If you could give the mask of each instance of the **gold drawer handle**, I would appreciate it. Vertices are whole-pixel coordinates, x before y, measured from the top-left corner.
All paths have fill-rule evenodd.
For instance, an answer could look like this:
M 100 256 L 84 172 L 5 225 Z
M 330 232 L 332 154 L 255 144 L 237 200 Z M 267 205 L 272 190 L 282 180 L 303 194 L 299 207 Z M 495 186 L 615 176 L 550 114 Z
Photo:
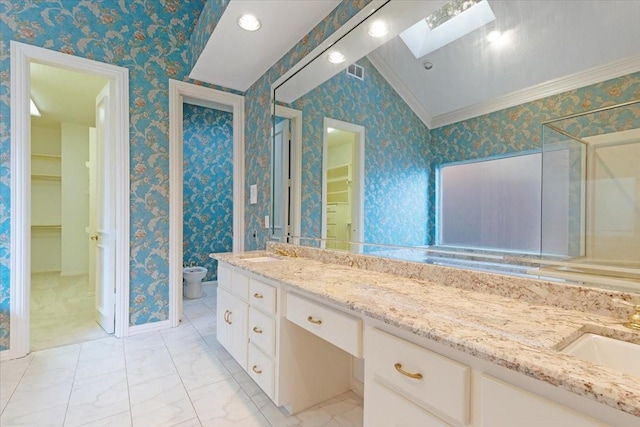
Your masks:
M 263 332 L 263 330 L 256 326 L 257 327 L 253 327 L 253 331 L 258 334 L 262 334 Z
M 322 324 L 322 321 L 319 319 L 315 320 L 312 316 L 308 316 L 307 320 L 311 323 L 318 325 Z
M 423 378 L 422 374 L 420 373 L 412 373 L 405 371 L 400 363 L 395 363 L 394 366 L 397 371 L 403 375 L 413 379 L 420 380 Z
M 258 369 L 257 365 L 253 365 L 252 369 L 255 373 L 260 374 L 262 373 L 262 370 Z
M 261 299 L 265 297 L 263 295 L 258 293 L 254 293 L 253 296 L 258 299 Z
M 228 318 L 229 311 L 227 310 L 225 310 L 225 313 L 223 317 L 225 322 L 225 323 L 229 323 Z

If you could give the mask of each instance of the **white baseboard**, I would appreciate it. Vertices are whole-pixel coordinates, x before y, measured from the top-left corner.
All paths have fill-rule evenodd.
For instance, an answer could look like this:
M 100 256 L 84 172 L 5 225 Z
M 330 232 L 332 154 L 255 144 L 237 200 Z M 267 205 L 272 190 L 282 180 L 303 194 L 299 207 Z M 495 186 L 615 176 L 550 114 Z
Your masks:
M 217 280 L 213 280 L 215 281 L 204 281 L 203 280 L 202 285 L 217 285 Z
M 12 359 L 11 358 L 11 353 L 10 349 L 8 349 L 0 351 L 0 362 L 4 361 Z
M 149 323 L 141 325 L 131 326 L 128 328 L 128 332 L 127 336 L 132 336 L 141 334 L 160 330 L 169 329 L 170 325 L 169 319 L 164 321 Z
M 70 272 L 67 271 L 63 272 L 61 270 L 60 275 L 60 277 L 67 277 L 84 275 L 88 275 L 88 271 Z

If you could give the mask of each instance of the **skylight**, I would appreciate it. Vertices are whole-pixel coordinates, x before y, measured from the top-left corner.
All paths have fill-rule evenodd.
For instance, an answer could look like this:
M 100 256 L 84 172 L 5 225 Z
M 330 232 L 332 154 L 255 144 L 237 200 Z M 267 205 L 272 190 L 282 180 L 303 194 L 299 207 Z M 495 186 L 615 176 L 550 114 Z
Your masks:
M 495 20 L 495 16 L 486 0 L 453 0 L 427 17 L 400 34 L 401 38 L 417 59 L 442 47 L 467 34 Z

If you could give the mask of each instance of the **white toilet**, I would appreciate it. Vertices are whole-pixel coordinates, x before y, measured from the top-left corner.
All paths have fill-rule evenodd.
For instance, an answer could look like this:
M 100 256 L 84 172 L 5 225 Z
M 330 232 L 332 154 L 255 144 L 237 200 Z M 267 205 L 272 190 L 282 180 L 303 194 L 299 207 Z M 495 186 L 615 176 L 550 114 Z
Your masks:
M 183 294 L 185 298 L 192 299 L 196 299 L 202 297 L 202 280 L 206 275 L 208 270 L 205 267 L 197 266 L 183 268 L 183 277 L 184 281 L 183 286 Z

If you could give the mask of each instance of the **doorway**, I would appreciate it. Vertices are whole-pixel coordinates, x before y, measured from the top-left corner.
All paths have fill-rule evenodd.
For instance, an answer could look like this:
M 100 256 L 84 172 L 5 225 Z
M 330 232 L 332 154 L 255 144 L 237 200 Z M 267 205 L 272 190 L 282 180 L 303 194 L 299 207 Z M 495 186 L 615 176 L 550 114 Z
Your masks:
M 184 228 L 183 184 L 184 176 L 183 163 L 184 157 L 184 142 L 183 113 L 185 104 L 225 111 L 232 113 L 233 165 L 233 205 L 232 212 L 233 234 L 232 249 L 234 253 L 244 251 L 244 193 L 244 97 L 184 82 L 169 79 L 169 131 L 170 139 L 169 156 L 170 198 L 169 227 L 169 279 L 170 289 L 168 326 L 173 327 L 179 326 L 182 315 L 182 287 L 184 250 L 183 246 Z
M 361 126 L 328 118 L 324 118 L 324 127 L 323 158 L 322 225 L 322 241 L 325 248 L 332 249 L 357 251 L 362 246 L 357 244 L 363 242 L 363 202 L 364 156 L 365 129 Z
M 95 259 L 98 248 L 110 248 L 98 240 L 96 180 L 104 155 L 97 153 L 97 136 L 104 138 L 107 115 L 103 114 L 103 120 L 96 123 L 96 110 L 103 109 L 108 101 L 109 81 L 102 77 L 32 62 L 30 66 L 30 102 L 34 102 L 31 114 L 31 246 L 30 346 L 33 351 L 104 337 L 114 330 L 114 304 L 100 304 L 101 293 L 96 292 L 96 273 L 103 270 Z
M 129 242 L 129 178 L 128 77 L 126 69 L 11 41 L 11 119 L 12 139 L 11 166 L 12 170 L 11 193 L 12 244 L 11 249 L 11 328 L 9 358 L 22 357 L 30 351 L 31 320 L 30 316 L 32 284 L 31 267 L 39 262 L 32 254 L 31 238 L 33 225 L 50 225 L 48 232 L 64 233 L 68 230 L 72 235 L 66 236 L 65 240 L 73 248 L 81 238 L 86 244 L 89 237 L 88 228 L 78 231 L 77 227 L 65 227 L 60 212 L 60 224 L 35 221 L 41 219 L 36 214 L 32 220 L 32 201 L 39 213 L 43 213 L 44 207 L 39 209 L 32 196 L 37 196 L 36 192 L 43 192 L 32 182 L 32 136 L 30 108 L 30 100 L 32 96 L 31 68 L 42 66 L 90 75 L 105 82 L 108 94 L 101 110 L 105 119 L 113 123 L 103 127 L 103 147 L 110 147 L 99 156 L 105 161 L 107 151 L 111 160 L 107 170 L 115 171 L 113 180 L 102 180 L 112 185 L 104 191 L 113 196 L 108 202 L 108 209 L 98 210 L 106 213 L 111 226 L 98 231 L 100 238 L 97 246 L 108 246 L 108 264 L 96 263 L 96 277 L 102 278 L 104 294 L 96 293 L 94 309 L 106 307 L 108 312 L 107 328 L 118 336 L 125 336 L 128 328 Z M 34 170 L 38 167 L 50 168 L 50 174 L 33 172 L 37 175 L 49 175 L 50 181 L 64 181 L 55 174 L 63 175 L 62 154 L 39 158 L 40 164 L 33 164 Z M 64 267 L 68 273 L 78 273 L 73 254 L 69 255 Z M 77 126 L 71 124 L 65 127 L 69 135 L 76 134 Z M 74 222 L 73 211 L 68 221 Z M 60 201 L 60 205 L 74 206 Z M 69 179 L 69 185 L 74 184 L 74 179 Z M 69 153 L 74 154 L 72 143 Z M 62 255 L 59 266 L 62 272 Z M 102 137 L 96 133 L 96 141 Z M 67 193 L 78 190 L 68 189 Z M 66 333 L 74 333 L 67 328 Z M 101 264 L 107 267 L 100 269 Z
M 273 226 L 271 232 L 270 239 L 274 241 L 298 244 L 301 232 L 301 165 L 302 150 L 301 146 L 302 134 L 302 111 L 291 108 L 275 105 L 275 124 L 271 150 L 272 156 L 273 193 L 271 199 L 271 214 Z

